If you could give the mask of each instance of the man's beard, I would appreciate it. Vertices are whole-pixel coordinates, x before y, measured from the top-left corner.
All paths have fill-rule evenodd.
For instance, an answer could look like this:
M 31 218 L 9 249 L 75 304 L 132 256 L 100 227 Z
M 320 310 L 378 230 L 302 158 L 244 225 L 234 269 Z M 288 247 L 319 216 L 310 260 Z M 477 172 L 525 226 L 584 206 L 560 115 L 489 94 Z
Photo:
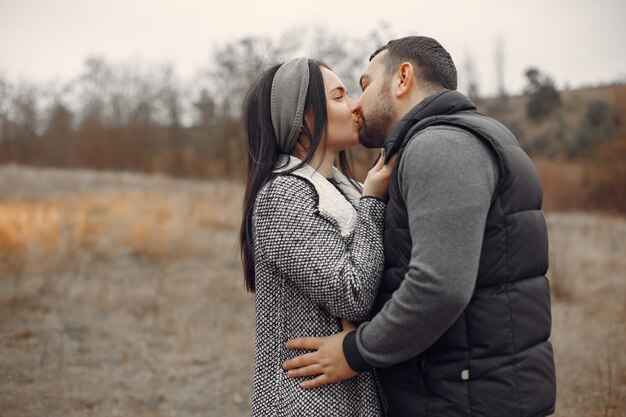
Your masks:
M 392 124 L 394 111 L 390 95 L 390 88 L 387 82 L 381 91 L 374 105 L 371 109 L 366 119 L 362 116 L 362 125 L 359 131 L 359 141 L 364 147 L 371 148 L 381 148 Z

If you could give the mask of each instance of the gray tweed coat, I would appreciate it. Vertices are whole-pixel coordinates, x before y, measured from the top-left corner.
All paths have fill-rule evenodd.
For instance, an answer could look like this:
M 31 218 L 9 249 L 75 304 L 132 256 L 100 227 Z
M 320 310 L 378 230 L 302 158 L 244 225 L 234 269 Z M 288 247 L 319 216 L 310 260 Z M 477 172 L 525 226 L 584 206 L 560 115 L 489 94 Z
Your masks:
M 280 174 L 259 192 L 253 212 L 253 238 L 255 262 L 256 306 L 256 332 L 252 416 L 342 416 L 377 417 L 385 415 L 384 399 L 374 372 L 363 373 L 352 379 L 309 390 L 302 389 L 298 385 L 304 378 L 289 378 L 281 366 L 282 362 L 305 352 L 285 350 L 284 343 L 289 339 L 306 336 L 327 336 L 341 331 L 340 317 L 359 323 L 367 318 L 376 296 L 384 264 L 383 233 L 385 204 L 376 198 L 361 197 L 359 193 L 337 169 L 332 172 L 337 188 L 307 164 L 291 174 Z M 289 156 L 289 163 L 277 173 L 300 163 L 298 159 Z

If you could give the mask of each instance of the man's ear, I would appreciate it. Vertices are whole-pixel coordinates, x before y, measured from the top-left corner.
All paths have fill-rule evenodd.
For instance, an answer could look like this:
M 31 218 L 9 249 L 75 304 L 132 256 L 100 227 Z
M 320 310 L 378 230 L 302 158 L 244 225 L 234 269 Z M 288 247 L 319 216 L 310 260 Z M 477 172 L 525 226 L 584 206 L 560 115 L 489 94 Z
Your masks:
M 409 62 L 405 62 L 401 64 L 401 65 L 397 73 L 397 79 L 395 79 L 395 94 L 397 98 L 403 97 L 410 93 L 416 82 L 415 77 L 413 65 Z

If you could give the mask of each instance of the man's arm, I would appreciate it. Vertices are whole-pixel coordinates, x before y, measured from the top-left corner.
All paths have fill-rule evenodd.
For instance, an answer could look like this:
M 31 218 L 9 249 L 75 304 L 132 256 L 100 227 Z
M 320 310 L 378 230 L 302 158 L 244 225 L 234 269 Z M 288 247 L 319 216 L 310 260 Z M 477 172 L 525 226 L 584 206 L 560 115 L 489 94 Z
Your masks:
M 349 364 L 357 372 L 373 367 L 385 367 L 414 357 L 432 344 L 451 326 L 466 307 L 474 290 L 487 215 L 497 180 L 497 170 L 494 158 L 485 145 L 458 128 L 437 127 L 425 130 L 408 145 L 400 162 L 399 173 L 400 190 L 406 204 L 412 245 L 409 269 L 402 284 L 393 294 L 392 298 L 372 320 L 363 324 L 344 341 L 344 353 Z
M 412 244 L 411 258 L 408 271 L 403 282 L 392 298 L 373 319 L 360 325 L 356 333 L 342 333 L 324 338 L 308 338 L 304 344 L 299 340 L 289 342 L 288 348 L 314 349 L 318 352 L 292 359 L 284 364 L 285 369 L 291 369 L 290 376 L 321 375 L 319 362 L 323 362 L 325 369 L 345 369 L 346 360 L 352 370 L 360 372 L 373 367 L 386 367 L 415 356 L 432 344 L 454 323 L 469 301 L 474 289 L 486 220 L 497 178 L 497 168 L 491 152 L 479 140 L 456 128 L 436 127 L 421 132 L 406 148 L 399 166 L 400 189 L 406 204 Z M 335 372 L 332 378 L 315 378 L 326 383 L 351 377 L 347 371 L 343 377 Z M 329 349 L 325 346 L 336 346 L 340 341 L 344 351 Z M 308 387 L 322 385 L 311 383 Z

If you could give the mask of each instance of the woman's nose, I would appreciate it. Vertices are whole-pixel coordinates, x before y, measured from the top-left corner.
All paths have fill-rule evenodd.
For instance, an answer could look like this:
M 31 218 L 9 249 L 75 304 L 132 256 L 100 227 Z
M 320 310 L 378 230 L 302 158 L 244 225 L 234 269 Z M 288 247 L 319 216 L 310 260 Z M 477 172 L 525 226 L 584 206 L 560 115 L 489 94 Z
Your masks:
M 360 106 L 359 102 L 358 102 L 353 99 L 349 97 L 348 98 L 348 104 L 350 109 L 352 113 L 358 113 L 360 110 Z

